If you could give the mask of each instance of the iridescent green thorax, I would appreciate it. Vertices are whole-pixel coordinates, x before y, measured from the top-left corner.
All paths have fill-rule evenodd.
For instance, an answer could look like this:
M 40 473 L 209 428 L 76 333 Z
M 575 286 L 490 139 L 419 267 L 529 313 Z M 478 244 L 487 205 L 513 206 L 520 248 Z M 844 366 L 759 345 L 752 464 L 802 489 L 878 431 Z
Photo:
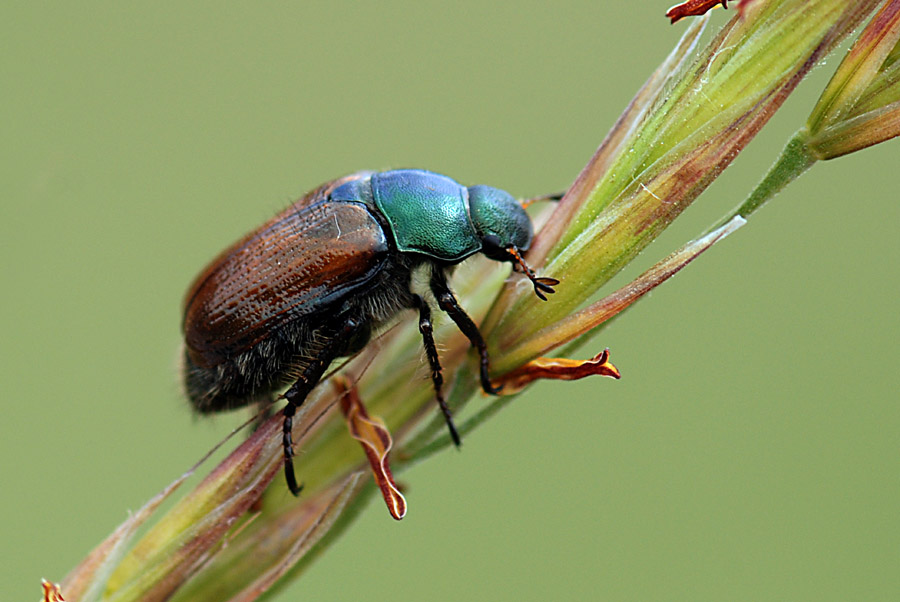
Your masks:
M 448 177 L 421 170 L 396 170 L 374 174 L 371 179 L 372 192 L 375 204 L 387 220 L 400 251 L 421 253 L 439 260 L 457 262 L 481 250 L 481 241 L 469 215 L 467 189 Z

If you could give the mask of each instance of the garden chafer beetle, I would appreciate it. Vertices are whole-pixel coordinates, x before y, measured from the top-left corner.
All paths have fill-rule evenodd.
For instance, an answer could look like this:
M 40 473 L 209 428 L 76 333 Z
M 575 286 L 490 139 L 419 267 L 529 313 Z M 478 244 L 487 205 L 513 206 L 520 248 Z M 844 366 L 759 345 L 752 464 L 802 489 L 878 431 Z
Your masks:
M 184 344 L 184 387 L 195 410 L 201 414 L 225 411 L 270 399 L 273 393 L 287 386 L 283 423 L 284 469 L 288 487 L 296 495 L 300 490 L 293 471 L 292 418 L 334 359 L 356 353 L 366 345 L 373 331 L 385 325 L 404 308 L 419 311 L 419 324 L 437 400 L 455 444 L 461 442 L 442 392 L 441 367 L 432 333 L 431 310 L 425 299 L 411 288 L 414 270 L 426 269 L 429 288 L 441 310 L 446 312 L 480 355 L 480 384 L 487 393 L 497 393 L 490 383 L 488 349 L 476 325 L 460 306 L 447 282 L 447 270 L 478 252 L 495 261 L 510 262 L 531 280 L 536 295 L 544 300 L 559 280 L 536 276 L 521 257 L 533 240 L 533 225 L 521 205 L 507 192 L 487 186 L 464 187 L 448 177 L 423 170 L 408 169 L 350 175 L 317 188 L 222 253 L 197 277 L 185 297 L 183 321 Z

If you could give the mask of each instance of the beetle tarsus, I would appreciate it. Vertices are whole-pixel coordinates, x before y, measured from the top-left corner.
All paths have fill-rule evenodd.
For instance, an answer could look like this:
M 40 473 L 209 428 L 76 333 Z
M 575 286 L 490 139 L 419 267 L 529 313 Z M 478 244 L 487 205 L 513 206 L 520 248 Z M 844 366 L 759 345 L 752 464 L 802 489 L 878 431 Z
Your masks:
M 298 496 L 302 490 L 303 486 L 297 483 L 292 460 L 294 453 L 292 439 L 293 416 L 296 409 L 296 405 L 289 401 L 284 409 L 283 434 L 284 466 L 285 479 L 289 490 L 294 496 Z

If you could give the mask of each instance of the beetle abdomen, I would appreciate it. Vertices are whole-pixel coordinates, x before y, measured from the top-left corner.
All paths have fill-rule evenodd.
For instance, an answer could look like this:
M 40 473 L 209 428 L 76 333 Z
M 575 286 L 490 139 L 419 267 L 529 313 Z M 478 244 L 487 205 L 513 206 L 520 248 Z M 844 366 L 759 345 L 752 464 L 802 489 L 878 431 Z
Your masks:
M 262 399 L 271 392 L 285 385 L 302 362 L 302 351 L 308 347 L 312 336 L 308 321 L 301 318 L 270 332 L 270 336 L 254 345 L 223 360 L 214 366 L 200 366 L 193 359 L 193 355 L 187 347 L 183 351 L 183 381 L 186 395 L 196 410 L 201 413 L 216 412 L 241 407 Z

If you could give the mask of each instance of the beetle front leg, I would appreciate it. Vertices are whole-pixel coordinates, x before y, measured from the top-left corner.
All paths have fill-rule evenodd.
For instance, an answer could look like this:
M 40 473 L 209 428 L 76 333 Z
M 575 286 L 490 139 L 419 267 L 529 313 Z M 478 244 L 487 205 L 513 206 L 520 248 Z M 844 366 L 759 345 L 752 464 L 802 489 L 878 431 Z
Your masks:
M 482 388 L 486 393 L 494 395 L 498 394 L 502 387 L 492 387 L 489 376 L 489 356 L 486 343 L 476 325 L 461 307 L 449 287 L 444 274 L 441 270 L 435 269 L 432 273 L 430 284 L 431 289 L 437 300 L 439 307 L 448 314 L 457 326 L 469 340 L 472 346 L 478 351 L 480 358 L 480 377 Z
M 431 377 L 437 401 L 449 430 L 452 441 L 459 448 L 461 440 L 453 421 L 451 412 L 444 398 L 442 391 L 443 380 L 440 362 L 433 336 L 433 327 L 430 308 L 422 297 L 418 295 L 413 295 L 413 304 L 419 311 L 419 329 L 422 336 L 426 354 L 431 370 Z
M 288 401 L 284 409 L 283 432 L 284 472 L 289 491 L 295 496 L 299 495 L 303 487 L 297 483 L 292 459 L 294 455 L 292 436 L 294 414 L 312 390 L 318 383 L 333 360 L 343 354 L 362 326 L 360 320 L 353 318 L 346 318 L 336 330 L 329 329 L 321 335 L 324 340 L 328 341 L 317 357 L 311 359 L 302 369 L 297 380 L 283 396 Z

